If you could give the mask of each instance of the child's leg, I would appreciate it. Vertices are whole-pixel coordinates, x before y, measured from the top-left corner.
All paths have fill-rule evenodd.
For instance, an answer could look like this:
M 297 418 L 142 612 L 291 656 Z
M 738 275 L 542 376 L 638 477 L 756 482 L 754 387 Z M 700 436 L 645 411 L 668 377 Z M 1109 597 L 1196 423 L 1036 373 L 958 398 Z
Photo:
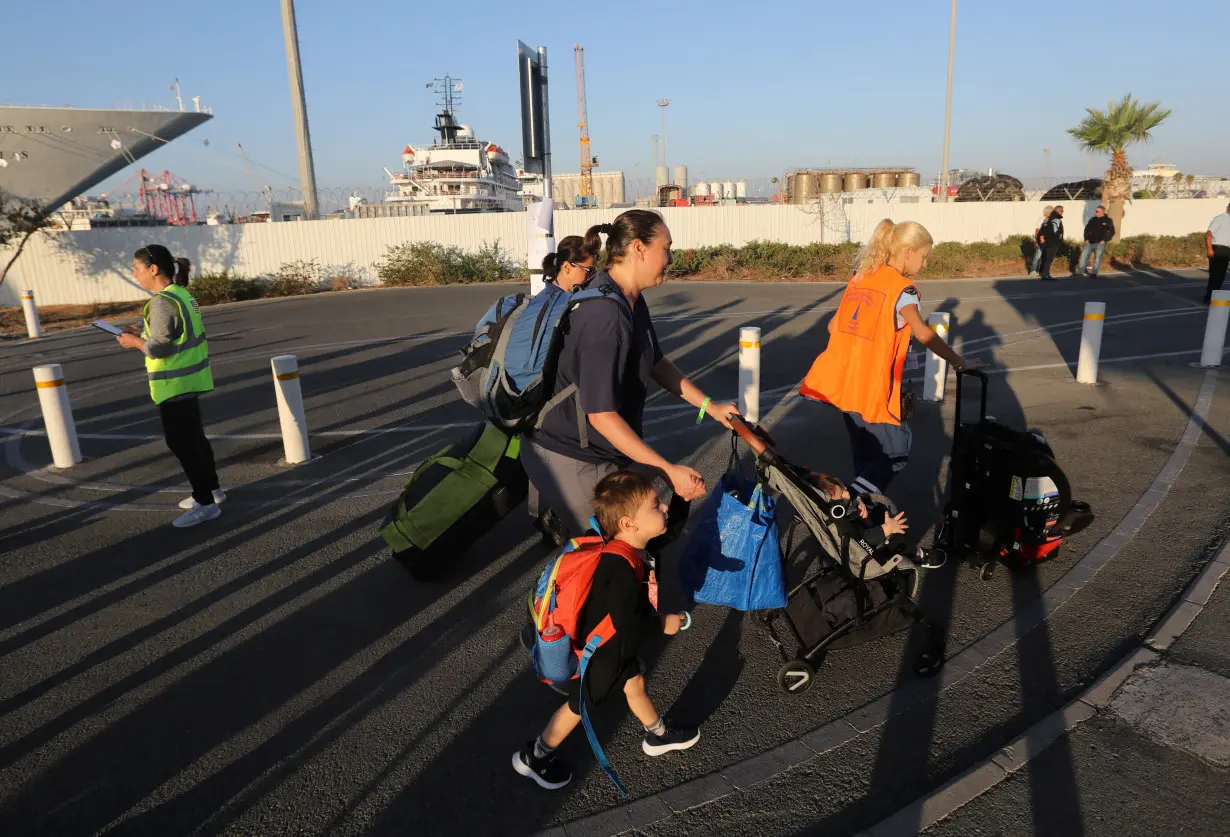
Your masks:
M 624 691 L 630 710 L 646 729 L 657 727 L 661 720 L 660 716 L 654 707 L 647 693 L 644 676 L 638 674 L 625 682 Z
M 581 716 L 573 711 L 567 701 L 554 713 L 540 737 L 540 741 L 550 750 L 557 748 L 571 733 L 581 721 Z

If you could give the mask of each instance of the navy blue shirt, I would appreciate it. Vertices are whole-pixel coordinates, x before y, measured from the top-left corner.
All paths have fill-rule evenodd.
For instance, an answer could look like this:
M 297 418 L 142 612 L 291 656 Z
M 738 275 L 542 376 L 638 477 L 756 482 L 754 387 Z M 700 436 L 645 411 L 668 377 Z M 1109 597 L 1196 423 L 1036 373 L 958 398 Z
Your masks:
M 663 358 L 645 299 L 640 296 L 629 314 L 628 306 L 618 299 L 587 301 L 572 311 L 569 317 L 569 326 L 558 360 L 554 393 L 575 382 L 578 386 L 589 446 L 581 448 L 576 398 L 568 399 L 545 415 L 541 428 L 533 434 L 534 441 L 545 449 L 579 460 L 596 463 L 611 462 L 623 463 L 628 460 L 588 422 L 587 414 L 617 412 L 637 435 L 642 435 L 643 412 L 654 365 Z M 585 284 L 587 288 L 611 282 L 607 274 L 599 274 Z

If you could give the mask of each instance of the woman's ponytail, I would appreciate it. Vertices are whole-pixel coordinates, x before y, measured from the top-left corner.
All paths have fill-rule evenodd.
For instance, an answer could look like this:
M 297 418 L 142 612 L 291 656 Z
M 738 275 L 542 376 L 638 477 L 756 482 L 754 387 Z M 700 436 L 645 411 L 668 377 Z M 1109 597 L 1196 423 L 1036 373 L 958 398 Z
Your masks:
M 544 259 L 542 266 L 544 280 L 555 280 L 558 276 L 560 269 L 560 261 L 557 253 L 548 253 Z
M 179 257 L 175 259 L 176 268 L 173 281 L 177 285 L 187 288 L 190 281 L 190 260 L 184 257 Z

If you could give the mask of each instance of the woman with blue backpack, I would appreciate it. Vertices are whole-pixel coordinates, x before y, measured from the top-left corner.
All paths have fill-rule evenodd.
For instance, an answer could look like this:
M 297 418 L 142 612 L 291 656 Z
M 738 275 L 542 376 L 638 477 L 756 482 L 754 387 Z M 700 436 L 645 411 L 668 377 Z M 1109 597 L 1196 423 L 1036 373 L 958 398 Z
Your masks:
M 662 353 L 643 292 L 661 284 L 671 260 L 671 234 L 659 213 L 639 209 L 621 213 L 614 222 L 597 228 L 607 235 L 607 268 L 584 284 L 585 291 L 603 296 L 606 304 L 595 298 L 574 306 L 556 363 L 552 395 L 534 427 L 522 437 L 520 457 L 530 481 L 539 493 L 542 507 L 550 508 L 571 538 L 587 531 L 594 488 L 603 477 L 622 467 L 638 465 L 662 474 L 681 501 L 690 501 L 706 494 L 705 480 L 694 468 L 667 461 L 642 438 L 644 409 L 651 381 L 677 396 L 728 428 L 727 416 L 737 411 L 732 403 L 714 403 Z

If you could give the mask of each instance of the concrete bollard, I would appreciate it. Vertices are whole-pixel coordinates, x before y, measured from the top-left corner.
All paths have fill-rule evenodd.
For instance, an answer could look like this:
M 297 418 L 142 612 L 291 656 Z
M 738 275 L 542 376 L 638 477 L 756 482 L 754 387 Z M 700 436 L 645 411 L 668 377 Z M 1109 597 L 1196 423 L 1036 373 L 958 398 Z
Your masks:
M 21 293 L 21 297 L 25 318 L 28 335 L 30 339 L 42 338 L 41 326 L 34 298 L 34 294 L 33 290 L 26 290 Z
M 760 373 L 760 344 L 761 330 L 757 327 L 742 327 L 740 331 L 739 346 L 739 390 L 737 406 L 741 415 L 751 423 L 757 423 L 759 416 Z
M 311 457 L 305 412 L 303 402 L 297 359 L 296 355 L 283 355 L 272 358 L 271 362 L 284 448 L 285 463 L 298 464 L 308 461 Z
M 52 364 L 33 368 L 33 372 L 45 426 L 55 467 L 67 469 L 82 461 L 80 449 L 67 390 L 60 364 Z
M 1106 306 L 1104 302 L 1086 302 L 1084 310 L 1084 319 L 1078 358 L 1077 382 L 1085 384 L 1096 384 Z
M 1215 368 L 1221 366 L 1224 351 L 1228 321 L 1230 321 L 1230 291 L 1223 290 L 1212 293 L 1207 316 L 1203 346 L 1199 366 L 1207 368 Z
M 928 401 L 939 402 L 944 400 L 948 370 L 948 362 L 932 352 L 928 352 L 926 357 L 923 393 L 923 400 Z M 940 338 L 949 344 L 950 314 L 945 312 L 933 312 L 928 318 L 928 323 Z

